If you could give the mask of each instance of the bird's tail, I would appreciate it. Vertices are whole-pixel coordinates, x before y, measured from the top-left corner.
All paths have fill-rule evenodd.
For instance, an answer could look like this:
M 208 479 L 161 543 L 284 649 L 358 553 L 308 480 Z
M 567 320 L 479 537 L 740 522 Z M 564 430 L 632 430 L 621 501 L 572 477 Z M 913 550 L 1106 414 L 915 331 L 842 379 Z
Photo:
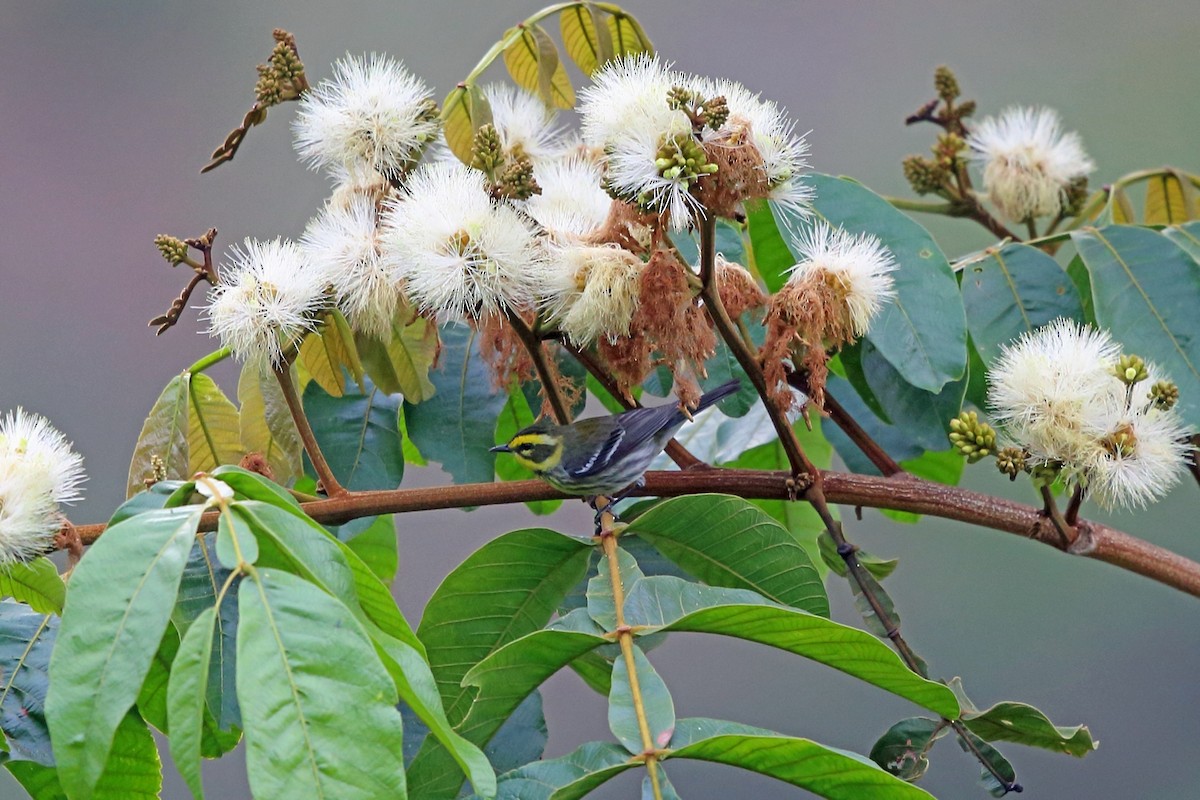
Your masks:
M 741 387 L 741 381 L 736 378 L 724 384 L 723 384 L 701 396 L 692 412 L 694 414 L 700 412 L 730 395 L 738 391 Z

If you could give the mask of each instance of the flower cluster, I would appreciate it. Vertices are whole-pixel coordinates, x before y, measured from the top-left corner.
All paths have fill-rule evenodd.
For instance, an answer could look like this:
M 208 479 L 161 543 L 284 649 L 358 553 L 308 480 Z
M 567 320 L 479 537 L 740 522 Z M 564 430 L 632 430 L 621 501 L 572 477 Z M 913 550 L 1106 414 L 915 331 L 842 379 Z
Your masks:
M 1122 356 L 1118 345 L 1105 333 L 1061 318 L 1006 347 L 988 374 L 988 398 L 993 416 L 1009 439 L 1022 449 L 1026 467 L 1045 470 L 1083 488 L 1106 508 L 1142 506 L 1166 493 L 1184 474 L 1187 430 L 1176 409 L 1178 393 L 1174 386 L 1152 366 L 1133 356 Z
M 72 451 L 70 443 L 42 417 L 19 408 L 0 419 L 0 567 L 19 561 L 29 560 L 50 550 L 55 536 L 63 525 L 58 506 L 80 499 L 80 485 L 84 479 L 81 456 Z

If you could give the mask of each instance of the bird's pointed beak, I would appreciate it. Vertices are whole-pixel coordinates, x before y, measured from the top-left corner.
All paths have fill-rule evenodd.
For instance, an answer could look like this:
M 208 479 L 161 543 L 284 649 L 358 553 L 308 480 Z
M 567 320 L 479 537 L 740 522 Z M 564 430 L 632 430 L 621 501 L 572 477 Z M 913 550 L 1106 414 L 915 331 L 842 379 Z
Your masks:
M 493 447 L 489 449 L 489 452 L 498 453 L 506 453 L 511 452 L 511 448 L 506 444 L 502 444 Z

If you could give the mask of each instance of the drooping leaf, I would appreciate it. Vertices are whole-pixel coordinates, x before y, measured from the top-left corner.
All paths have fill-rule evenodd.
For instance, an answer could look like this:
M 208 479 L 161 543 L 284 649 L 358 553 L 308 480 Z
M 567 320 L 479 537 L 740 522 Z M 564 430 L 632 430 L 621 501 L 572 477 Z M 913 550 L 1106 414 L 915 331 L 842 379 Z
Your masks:
M 774 601 L 825 616 L 829 613 L 828 602 L 819 574 L 807 552 L 790 533 L 765 513 L 741 498 L 722 495 L 694 495 L 665 501 L 631 522 L 630 528 L 691 574 L 711 585 L 752 590 Z
M 389 394 L 401 394 L 412 403 L 420 402 L 431 397 L 435 389 L 428 376 L 430 368 L 438 353 L 438 341 L 436 325 L 422 317 L 417 317 L 408 309 L 402 309 L 392 323 L 389 339 L 385 342 L 359 334 L 356 340 L 366 372 L 378 388 Z
M 665 748 L 670 741 L 675 727 L 675 713 L 672 699 L 665 683 L 655 670 L 640 648 L 634 645 L 632 651 L 636 681 L 640 689 L 641 704 L 646 718 L 651 748 Z M 628 657 L 617 658 L 614 664 L 608 708 L 609 729 L 631 754 L 640 754 L 648 748 L 643 740 L 637 712 L 635 708 Z
M 61 614 L 66 591 L 65 583 L 59 574 L 56 566 L 47 557 L 40 557 L 29 562 L 14 562 L 0 568 L 0 598 L 9 597 L 29 605 L 33 611 L 43 614 Z
M 769 600 L 749 590 L 724 588 L 708 586 L 672 576 L 661 575 L 644 578 L 638 581 L 626 595 L 624 607 L 626 623 L 633 626 L 664 626 L 695 611 L 720 605 L 772 604 Z
M 1076 287 L 1057 261 L 1042 251 L 1021 243 L 1010 243 L 999 249 L 988 249 L 982 257 L 963 266 L 961 288 L 968 328 L 976 347 L 986 363 L 991 363 L 1001 347 L 1022 334 L 1035 330 L 1060 316 L 1083 321 L 1083 309 Z
M 835 573 L 844 578 L 848 575 L 848 568 L 845 561 L 837 551 L 837 547 L 832 538 L 827 532 L 823 532 L 818 541 L 823 561 Z M 892 573 L 898 564 L 898 559 L 884 559 L 874 556 L 860 548 L 855 551 L 855 555 L 860 563 L 878 580 L 882 580 Z
M 562 757 L 534 762 L 502 775 L 496 800 L 570 800 L 583 797 L 614 776 L 640 764 L 630 760 L 623 747 L 607 742 L 589 742 Z
M 548 731 L 543 709 L 542 693 L 535 690 L 525 698 L 499 728 L 485 749 L 487 757 L 498 773 L 503 773 L 542 758 L 548 738 Z
M 568 55 L 585 75 L 590 77 L 613 56 L 613 46 L 609 32 L 597 8 L 589 3 L 580 3 L 563 9 L 560 14 L 560 22 L 561 34 L 565 49 Z
M 395 687 L 362 628 L 345 605 L 296 576 L 275 570 L 258 569 L 239 585 L 238 694 L 245 730 L 247 769 L 255 798 L 335 797 L 344 799 L 405 797 L 405 781 L 401 746 L 402 726 Z
M 92 795 L 107 762 L 117 728 L 137 696 L 170 617 L 200 517 L 200 507 L 147 512 L 108 529 L 76 567 L 70 583 L 58 640 L 50 664 L 51 688 L 47 698 L 46 711 L 62 782 L 68 793 L 86 799 Z
M 773 205 L 762 200 L 752 202 L 747 205 L 747 224 L 752 256 L 748 264 L 764 282 L 768 292 L 773 293 L 777 292 L 787 280 L 786 271 L 797 263 L 781 232 Z
M 1161 232 L 1192 256 L 1195 261 L 1200 262 L 1200 220 L 1166 228 Z
M 192 374 L 188 387 L 188 416 L 189 474 L 211 471 L 221 464 L 237 464 L 244 453 L 240 439 L 240 425 L 237 409 L 210 377 L 206 373 Z
M 131 461 L 127 485 L 127 498 L 147 488 L 145 481 L 155 475 L 156 458 L 161 460 L 162 475 L 167 478 L 185 479 L 191 476 L 189 469 L 188 420 L 190 372 L 173 377 L 157 399 L 142 427 Z
M 640 53 L 655 54 L 653 45 L 638 21 L 626 12 L 610 7 L 607 11 L 606 24 L 611 38 L 614 54 L 618 58 L 629 55 L 636 55 Z
M 330 395 L 336 397 L 341 396 L 346 380 L 343 370 L 348 371 L 353 380 L 361 385 L 363 370 L 353 335 L 348 325 L 339 312 L 330 312 L 325 324 L 318 330 L 307 335 L 302 342 L 299 351 L 298 361 L 310 377 Z
M 215 549 L 219 562 L 229 570 L 238 569 L 244 564 L 254 564 L 258 557 L 258 548 L 257 541 L 247 526 L 232 515 L 222 514 L 219 521 Z
M 663 800 L 681 800 L 666 774 L 665 768 L 660 763 L 656 770 L 657 783 L 648 773 L 643 779 L 641 793 L 642 800 L 656 800 L 656 795 Z
M 995 748 L 968 730 L 966 737 L 974 751 L 972 754 L 983 759 L 980 774 L 980 782 L 993 797 L 1003 797 L 1010 793 L 1009 785 L 1015 783 L 1016 773 L 1010 762 Z M 964 752 L 969 752 L 967 743 L 961 737 L 956 740 Z
M 1146 192 L 1144 208 L 1144 222 L 1149 225 L 1171 225 L 1183 223 L 1196 218 L 1200 212 L 1194 187 L 1186 178 L 1172 170 L 1149 178 L 1146 183 Z
M 818 796 L 832 800 L 860 800 L 866 796 L 876 800 L 906 800 L 910 798 L 932 798 L 930 794 L 889 774 L 864 757 L 846 751 L 833 749 L 806 739 L 776 736 L 726 734 L 698 741 L 672 752 L 668 758 L 689 758 L 735 766 L 763 774 L 810 791 Z
M 471 163 L 474 134 L 479 128 L 492 121 L 491 109 L 484 94 L 472 80 L 458 84 L 443 101 L 441 115 L 444 137 L 451 152 L 462 162 L 466 164 Z
M 876 741 L 870 752 L 870 758 L 882 768 L 905 781 L 914 782 L 922 778 L 929 766 L 927 754 L 934 741 L 945 734 L 949 726 L 942 720 L 920 717 L 915 717 L 902 720 L 893 725 Z
M 966 364 L 966 321 L 956 279 L 943 253 L 927 231 L 882 198 L 857 182 L 814 173 L 804 180 L 816 193 L 811 218 L 785 217 L 785 226 L 803 232 L 820 219 L 854 234 L 869 234 L 878 238 L 894 255 L 899 268 L 893 272 L 895 295 L 872 322 L 866 337 L 909 384 L 936 394 L 947 383 L 962 377 Z
M 1111 226 L 1103 229 L 1085 229 L 1072 232 L 1072 238 L 1090 274 L 1097 321 L 1121 343 L 1127 353 L 1133 353 L 1160 366 L 1178 385 L 1182 400 L 1180 407 L 1184 420 L 1195 428 L 1200 425 L 1200 366 L 1200 316 L 1195 311 L 1200 305 L 1200 267 L 1190 255 L 1170 239 L 1152 230 L 1129 226 Z
M 507 399 L 505 394 L 492 391 L 492 378 L 479 353 L 475 335 L 467 326 L 452 324 L 441 328 L 442 350 L 439 368 L 429 374 L 437 392 L 432 398 L 416 404 L 405 402 L 404 409 L 409 434 L 423 455 L 430 460 L 441 464 L 457 483 L 492 481 L 495 455 L 487 451 L 493 445 L 494 423 Z
M 1015 702 L 1001 702 L 984 711 L 975 713 L 964 713 L 963 721 L 970 730 L 981 738 L 989 742 L 1008 741 L 1080 757 L 1088 754 L 1098 746 L 1087 727 L 1082 725 L 1067 727 L 1056 726 L 1039 710 L 1027 704 Z
M 348 384 L 340 397 L 331 396 L 315 383 L 310 383 L 304 393 L 303 404 L 322 452 L 335 476 L 345 488 L 355 491 L 397 488 L 403 478 L 404 460 L 396 419 L 400 401 L 397 396 L 385 394 L 364 378 L 365 391 Z
M 8 758 L 32 761 L 45 766 L 53 766 L 55 762 L 44 709 L 48 686 L 48 667 L 59 626 L 58 616 L 38 613 L 19 603 L 0 601 L 0 733 L 0 743 L 7 742 Z
M 195 620 L 180 645 L 172 666 L 167 693 L 167 706 L 170 750 L 174 762 L 196 800 L 203 800 L 203 790 L 200 771 L 201 743 L 206 708 L 207 684 L 211 659 L 216 616 L 216 607 L 209 607 Z
M 390 583 L 395 578 L 399 563 L 398 547 L 394 516 L 387 514 L 378 516 L 359 519 L 336 528 L 335 535 L 360 557 L 380 580 Z
M 280 485 L 287 485 L 302 472 L 302 447 L 297 430 L 274 374 L 247 363 L 241 371 L 237 391 L 239 406 L 240 438 L 243 449 L 248 453 L 260 453 L 274 472 L 274 478 Z
M 586 599 L 587 611 L 592 620 L 604 631 L 614 631 L 618 628 L 617 608 L 611 572 L 611 562 L 609 558 L 601 556 L 596 574 L 587 583 Z M 631 591 L 642 578 L 643 574 L 633 556 L 623 548 L 617 548 L 616 555 L 618 578 L 622 588 L 622 596 Z

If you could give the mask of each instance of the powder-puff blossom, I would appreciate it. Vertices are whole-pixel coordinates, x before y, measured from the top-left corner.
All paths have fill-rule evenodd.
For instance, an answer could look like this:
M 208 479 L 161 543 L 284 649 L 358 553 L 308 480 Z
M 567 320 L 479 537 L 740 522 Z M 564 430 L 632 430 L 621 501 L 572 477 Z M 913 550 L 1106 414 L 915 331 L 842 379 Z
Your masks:
M 655 58 L 643 53 L 636 56 L 611 61 L 592 77 L 594 83 L 580 92 L 578 110 L 580 115 L 583 140 L 589 146 L 602 148 L 615 137 L 620 135 L 631 125 L 640 124 L 646 116 L 660 120 L 670 118 L 673 114 L 668 105 L 668 94 L 671 88 L 684 82 L 683 77 Z
M 801 215 L 807 214 L 811 204 L 813 192 L 801 179 L 803 172 L 808 169 L 809 146 L 804 136 L 795 132 L 795 124 L 775 102 L 763 98 L 739 83 L 725 79 L 694 78 L 688 87 L 707 102 L 724 97 L 727 116 L 717 128 L 706 126 L 701 135 L 712 160 L 719 158 L 719 148 L 728 151 L 725 161 L 729 161 L 729 169 L 722 163 L 722 170 L 731 171 L 742 162 L 758 173 L 762 186 L 756 185 L 749 175 L 717 176 L 723 184 L 735 179 L 743 184 L 740 200 L 765 196 Z M 737 158 L 737 151 L 748 146 L 750 158 Z
M 484 175 L 459 163 L 437 162 L 424 166 L 411 176 L 401 197 L 391 205 L 385 216 L 382 238 L 385 265 L 403 280 L 405 293 L 423 311 L 443 319 L 478 318 L 501 308 L 530 307 L 545 281 L 545 265 L 531 224 L 512 207 L 495 202 L 487 190 Z
M 892 272 L 897 268 L 894 257 L 877 237 L 867 234 L 855 235 L 822 222 L 815 225 L 796 240 L 796 248 L 800 254 L 800 261 L 789 270 L 788 284 L 798 285 L 815 282 L 824 284 L 831 296 L 843 304 L 850 329 L 855 336 L 862 336 L 885 301 L 894 295 Z
M 597 230 L 606 222 L 613 201 L 601 187 L 602 170 L 599 165 L 579 154 L 534 165 L 534 178 L 542 191 L 523 202 L 523 210 L 543 227 L 550 236 L 558 240 L 575 240 L 585 238 Z
M 334 79 L 324 81 L 303 96 L 293 125 L 297 152 L 315 168 L 343 167 L 348 170 L 373 169 L 390 180 L 400 179 L 419 158 L 424 148 L 436 138 L 440 123 L 431 91 L 423 81 L 407 72 L 402 64 L 388 57 L 373 55 L 361 58 L 349 57 L 334 63 Z
M 300 242 L 306 259 L 317 270 L 325 273 L 333 289 L 337 304 L 345 315 L 352 328 L 386 341 L 390 337 L 391 325 L 401 297 L 395 268 L 386 266 L 381 256 L 375 203 L 368 197 L 357 195 L 341 206 L 328 205 L 309 223 Z
M 984 187 L 990 199 L 1008 219 L 1019 222 L 1036 217 L 1054 216 L 1060 212 L 1067 191 L 1072 182 L 1084 177 L 1094 170 L 1095 164 L 1088 156 L 1077 133 L 1062 131 L 1058 114 L 1053 109 L 1012 107 L 999 116 L 984 119 L 968 138 L 973 160 L 983 169 Z
M 1187 430 L 1176 409 L 1157 404 L 1147 388 L 1163 378 L 1150 366 L 1148 379 L 1132 382 L 1115 374 L 1121 350 L 1106 333 L 1061 318 L 1005 347 L 988 375 L 990 406 L 1005 435 L 1026 451 L 1030 464 L 1051 466 L 1106 508 L 1142 506 L 1166 493 L 1184 474 Z
M 210 323 L 209 333 L 220 338 L 238 358 L 260 364 L 279 363 L 285 349 L 297 345 L 306 333 L 314 327 L 316 315 L 326 305 L 329 276 L 325 271 L 307 262 L 298 244 L 280 239 L 263 242 L 247 239 L 243 247 L 234 247 L 231 251 L 232 262 L 221 269 L 221 281 L 213 292 L 207 312 Z
M 40 415 L 26 413 L 20 408 L 0 419 L 0 567 L 19 561 L 27 561 L 48 551 L 62 525 L 58 505 L 77 501 L 80 496 L 80 485 L 84 479 L 81 456 L 72 451 L 70 443 Z
M 639 303 L 642 262 L 638 257 L 616 246 L 590 246 L 568 245 L 549 247 L 550 274 L 544 304 L 551 318 L 576 345 L 585 346 L 603 337 L 608 339 L 629 334 L 631 323 Z
M 536 166 L 541 161 L 554 158 L 562 152 L 563 143 L 560 129 L 555 125 L 555 113 L 536 95 L 526 90 L 504 83 L 488 84 L 482 90 L 491 110 L 492 123 L 496 130 L 503 151 L 511 157 L 525 156 Z

